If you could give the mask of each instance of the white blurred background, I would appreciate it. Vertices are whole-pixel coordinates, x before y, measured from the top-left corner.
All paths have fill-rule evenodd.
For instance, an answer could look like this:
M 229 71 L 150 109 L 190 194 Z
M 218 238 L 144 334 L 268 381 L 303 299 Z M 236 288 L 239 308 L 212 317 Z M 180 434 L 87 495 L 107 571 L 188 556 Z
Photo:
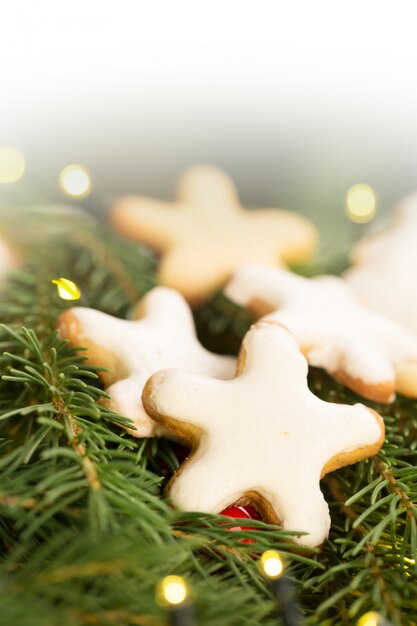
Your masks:
M 379 215 L 383 215 L 397 198 L 417 188 L 417 11 L 415 1 L 249 0 L 135 0 L 70 0 L 13 1 L 0 3 L 0 146 L 17 147 L 25 157 L 24 177 L 12 184 L 0 184 L 0 198 L 4 202 L 57 202 L 65 197 L 58 184 L 60 170 L 70 163 L 82 164 L 91 175 L 91 194 L 80 202 L 103 212 L 117 195 L 134 192 L 169 198 L 181 169 L 197 162 L 210 162 L 225 168 L 235 179 L 245 206 L 284 206 L 307 213 L 324 230 L 350 228 L 344 209 L 346 191 L 352 184 L 365 182 L 377 192 Z

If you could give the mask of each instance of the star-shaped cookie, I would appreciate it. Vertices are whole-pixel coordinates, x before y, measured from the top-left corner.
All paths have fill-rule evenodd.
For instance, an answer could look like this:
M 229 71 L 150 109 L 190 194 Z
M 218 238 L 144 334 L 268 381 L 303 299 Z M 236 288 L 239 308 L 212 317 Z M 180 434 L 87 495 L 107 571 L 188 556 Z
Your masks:
M 169 483 L 169 493 L 174 504 L 182 510 L 218 513 L 234 502 L 253 503 L 267 521 L 280 524 L 283 529 L 309 533 L 298 538 L 300 543 L 313 546 L 321 544 L 327 537 L 330 525 L 329 511 L 319 486 L 320 478 L 337 468 L 376 454 L 384 440 L 384 425 L 380 416 L 362 405 L 349 406 L 324 402 L 311 393 L 307 385 L 308 364 L 290 333 L 279 324 L 261 322 L 251 328 L 244 340 L 238 363 L 238 376 L 231 381 L 220 381 L 175 369 L 161 371 L 153 375 L 145 385 L 143 399 L 146 410 L 162 426 L 190 440 L 194 450 Z
M 280 268 L 272 268 L 264 266 L 248 266 L 238 270 L 225 289 L 226 295 L 239 304 L 250 308 L 258 315 L 268 313 L 263 319 L 276 321 L 286 326 L 294 336 L 310 364 L 326 369 L 332 376 L 368 399 L 387 403 L 394 399 L 396 390 L 417 398 L 417 376 L 411 385 L 410 376 L 417 368 L 417 339 L 409 332 L 378 312 L 368 309 L 359 303 L 345 281 L 333 276 L 323 276 L 307 279 Z
M 235 269 L 246 263 L 257 262 L 273 265 L 303 261 L 309 257 L 314 249 L 317 237 L 316 229 L 307 219 L 295 213 L 277 209 L 244 210 L 240 204 L 236 190 L 230 178 L 219 169 L 209 166 L 196 166 L 186 171 L 180 179 L 177 203 L 167 203 L 144 197 L 125 197 L 118 200 L 108 216 L 115 228 L 125 235 L 148 244 L 163 254 L 159 270 L 159 282 L 180 291 L 192 305 L 199 305 L 205 300 L 228 279 Z
M 137 308 L 135 321 L 122 320 L 93 309 L 74 307 L 60 315 L 58 322 L 60 336 L 69 340 L 72 345 L 86 347 L 91 364 L 109 369 L 100 374 L 111 397 L 111 408 L 120 414 L 133 420 L 136 428 L 128 431 L 136 437 L 149 437 L 161 434 L 161 431 L 145 412 L 141 399 L 143 386 L 151 374 L 165 367 L 180 367 L 194 372 L 219 378 L 231 378 L 235 373 L 236 359 L 211 353 L 202 347 L 197 339 L 192 315 L 188 305 L 179 293 L 164 287 L 155 287 L 141 300 Z
M 402 201 L 397 208 L 393 225 L 380 232 L 365 238 L 354 248 L 352 255 L 354 266 L 344 274 L 346 279 L 360 301 L 366 305 L 385 314 L 411 331 L 417 338 L 417 289 L 416 285 L 417 265 L 417 192 Z

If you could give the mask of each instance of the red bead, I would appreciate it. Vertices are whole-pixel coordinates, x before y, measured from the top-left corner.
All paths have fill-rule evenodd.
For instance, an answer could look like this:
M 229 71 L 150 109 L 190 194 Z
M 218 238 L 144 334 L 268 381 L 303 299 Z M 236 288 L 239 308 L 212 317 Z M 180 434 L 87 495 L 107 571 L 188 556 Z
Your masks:
M 231 505 L 222 511 L 221 514 L 231 518 L 244 519 L 249 519 L 260 520 L 262 519 L 258 512 L 252 506 L 248 505 Z M 230 526 L 229 530 L 233 531 L 246 530 L 254 530 L 254 528 L 250 526 L 236 525 L 238 526 Z M 242 539 L 241 542 L 244 543 L 253 543 L 253 539 Z
M 241 518 L 261 520 L 261 517 L 254 507 L 248 505 L 242 506 L 244 505 L 231 505 L 222 511 L 221 514 L 229 517 L 236 518 Z

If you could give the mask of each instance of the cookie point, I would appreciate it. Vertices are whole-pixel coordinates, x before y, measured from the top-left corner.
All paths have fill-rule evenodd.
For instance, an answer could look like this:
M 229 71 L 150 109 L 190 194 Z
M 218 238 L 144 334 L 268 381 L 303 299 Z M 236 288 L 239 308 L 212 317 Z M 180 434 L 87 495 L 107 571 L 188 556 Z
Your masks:
M 186 169 L 181 176 L 180 180 L 180 184 L 185 181 L 192 179 L 199 179 L 208 181 L 211 179 L 224 179 L 231 180 L 229 176 L 220 168 L 212 164 L 206 163 L 202 163 L 195 165 L 191 166 Z
M 402 362 L 404 363 L 397 364 L 395 368 L 396 382 L 396 389 L 399 393 L 408 397 L 417 398 L 417 362 Z
M 196 203 L 195 208 L 202 205 L 214 209 L 219 202 L 223 204 L 231 206 L 237 203 L 237 194 L 235 186 L 231 178 L 221 169 L 213 165 L 205 164 L 191 166 L 183 173 L 179 181 L 178 188 L 178 197 L 186 203 Z
M 59 315 L 57 319 L 56 326 L 58 330 L 58 333 L 61 339 L 68 339 L 71 343 L 79 336 L 80 332 L 80 324 L 78 318 L 76 314 L 76 306 L 63 312 Z
M 257 322 L 251 326 L 249 333 L 253 331 L 259 331 L 270 332 L 272 340 L 278 341 L 285 342 L 293 348 L 295 348 L 296 352 L 302 354 L 298 344 L 289 329 L 283 324 L 275 320 L 269 319 L 265 319 Z

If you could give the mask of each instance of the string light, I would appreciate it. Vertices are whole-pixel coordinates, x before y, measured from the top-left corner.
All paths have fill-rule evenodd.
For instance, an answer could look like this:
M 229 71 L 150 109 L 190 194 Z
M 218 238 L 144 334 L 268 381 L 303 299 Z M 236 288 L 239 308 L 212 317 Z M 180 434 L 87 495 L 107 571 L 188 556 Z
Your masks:
M 375 217 L 377 204 L 376 194 L 372 187 L 368 185 L 360 183 L 354 185 L 349 188 L 346 194 L 346 209 L 349 219 L 354 222 L 363 224 L 371 221 Z
M 259 564 L 263 572 L 270 582 L 271 589 L 277 601 L 279 617 L 283 626 L 300 626 L 302 622 L 301 614 L 297 602 L 295 587 L 291 581 L 284 574 L 284 563 L 279 553 L 274 550 L 267 550 L 261 555 Z
M 157 588 L 156 597 L 158 603 L 168 608 L 168 615 L 170 626 L 195 626 L 195 617 L 194 608 L 189 599 L 188 589 L 184 579 L 180 576 L 170 575 L 161 580 Z
M 0 150 L 0 183 L 5 184 L 9 184 L 14 183 L 21 179 L 25 171 L 25 160 L 23 154 L 15 148 L 11 147 L 2 147 Z
M 52 284 L 56 284 L 58 292 L 59 297 L 65 300 L 76 300 L 81 297 L 81 293 L 79 287 L 72 281 L 68 279 L 60 277 L 62 278 L 52 280 Z
M 69 196 L 78 198 L 79 199 L 86 197 L 91 192 L 91 179 L 88 170 L 80 165 L 72 164 L 64 168 L 61 172 L 59 178 L 59 184 L 62 191 Z
M 385 619 L 379 614 L 376 612 L 372 611 L 368 612 L 361 616 L 357 622 L 356 626 L 392 626 L 390 622 Z
M 162 604 L 169 605 L 174 605 L 176 606 L 184 603 L 188 596 L 188 592 L 186 584 L 183 578 L 179 576 L 171 575 L 166 577 L 161 581 L 158 595 Z
M 267 550 L 262 554 L 260 563 L 263 570 L 266 576 L 271 579 L 275 579 L 281 576 L 283 572 L 283 562 L 278 552 L 274 550 Z
M 379 617 L 377 613 L 373 612 L 367 612 L 367 613 L 361 616 L 357 623 L 357 626 L 378 626 L 379 622 Z

